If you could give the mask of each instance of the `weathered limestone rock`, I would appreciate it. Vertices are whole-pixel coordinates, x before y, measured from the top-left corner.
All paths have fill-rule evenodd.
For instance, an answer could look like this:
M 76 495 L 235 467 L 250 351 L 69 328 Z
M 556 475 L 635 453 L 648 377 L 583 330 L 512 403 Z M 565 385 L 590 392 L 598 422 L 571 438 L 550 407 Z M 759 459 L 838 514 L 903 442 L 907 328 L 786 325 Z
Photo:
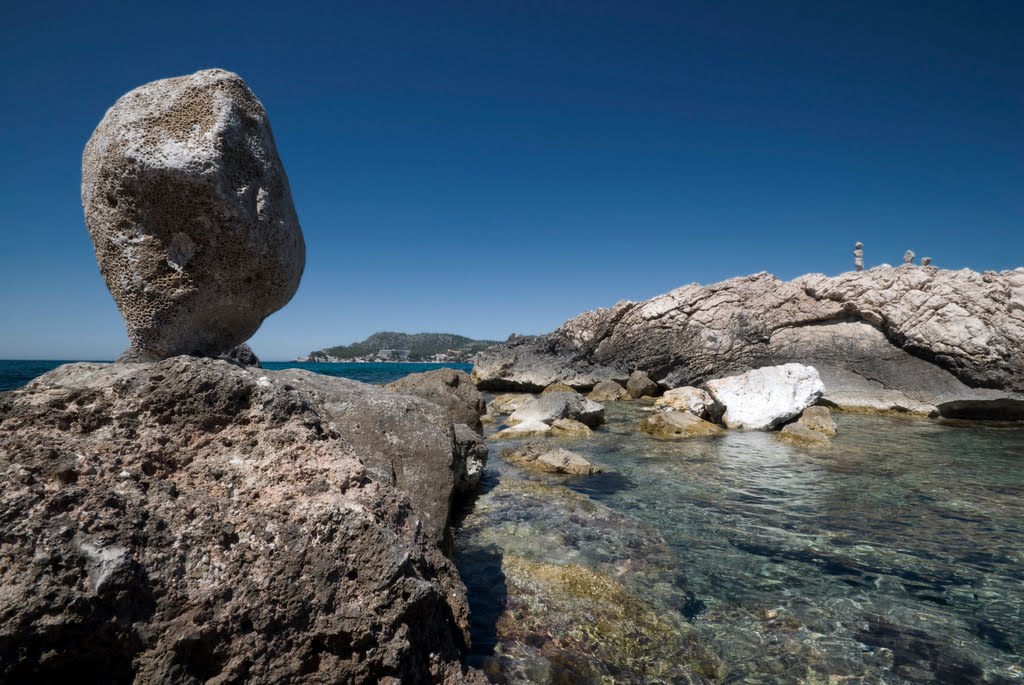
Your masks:
M 831 278 L 814 273 L 786 283 L 764 272 L 707 286 L 692 284 L 644 302 L 622 302 L 611 308 L 584 313 L 552 333 L 496 346 L 477 356 L 474 377 L 481 388 L 523 387 L 543 368 L 545 384 L 560 380 L 579 386 L 578 379 L 598 380 L 624 378 L 628 369 L 645 369 L 662 387 L 699 386 L 708 380 L 761 367 L 793 362 L 815 366 L 825 385 L 824 401 L 844 409 L 910 411 L 922 414 L 969 411 L 972 418 L 1011 418 L 1024 410 L 1024 268 L 1000 272 L 880 266 L 860 272 L 848 272 Z
M 612 380 L 605 380 L 597 383 L 587 396 L 587 399 L 599 402 L 627 400 L 631 397 L 624 387 L 617 382 Z
M 497 395 L 487 406 L 487 413 L 495 416 L 508 415 L 529 404 L 533 401 L 534 396 L 527 393 L 506 393 Z
M 922 266 L 930 266 L 932 262 L 931 258 L 926 256 L 922 258 L 921 263 Z
M 284 169 L 277 153 L 265 110 L 239 76 L 215 69 L 145 84 L 121 97 L 108 111 L 85 147 L 82 166 L 82 203 L 101 272 L 123 316 L 136 359 L 160 359 L 180 354 L 222 355 L 249 338 L 267 316 L 284 306 L 296 292 L 305 264 L 305 247 Z
M 863 270 L 864 266 L 863 257 L 863 245 L 861 242 L 857 242 L 853 253 L 854 259 L 855 271 L 859 272 Z
M 465 424 L 454 424 L 456 451 L 458 455 L 459 472 L 455 480 L 455 495 L 462 497 L 470 495 L 476 491 L 487 463 L 489 450 L 481 435 L 472 428 Z
M 903 256 L 903 260 L 905 265 L 912 265 L 914 260 L 915 254 L 912 250 L 907 250 Z
M 538 420 L 550 425 L 556 420 L 564 418 L 573 419 L 591 427 L 595 427 L 604 423 L 604 407 L 598 403 L 584 398 L 578 393 L 555 392 L 541 395 L 518 409 L 509 416 L 508 423 L 514 424 L 532 420 Z
M 704 390 L 688 386 L 667 390 L 663 396 L 655 400 L 655 406 L 665 409 L 686 412 L 704 419 L 715 413 L 716 404 L 712 397 Z
M 542 472 L 566 474 L 585 475 L 600 473 L 601 469 L 580 455 L 560 447 L 555 447 L 534 443 L 527 443 L 514 449 L 503 452 L 503 457 L 508 461 L 521 467 Z
M 660 392 L 660 388 L 644 371 L 635 371 L 631 373 L 627 382 L 626 389 L 631 398 L 636 399 L 642 397 L 656 397 Z
M 662 438 L 678 438 L 705 437 L 722 435 L 725 431 L 721 427 L 697 417 L 687 412 L 669 411 L 671 412 L 657 412 L 642 420 L 640 424 L 640 431 Z
M 819 449 L 827 449 L 831 447 L 831 440 L 826 434 L 812 429 L 804 423 L 798 421 L 787 425 L 782 428 L 777 435 L 780 440 L 801 446 Z
M 556 392 L 575 392 L 574 388 L 563 383 L 552 383 L 543 389 L 541 394 L 546 394 Z
M 510 426 L 493 434 L 489 439 L 498 440 L 504 440 L 521 439 L 531 437 L 537 437 L 547 435 L 551 432 L 551 425 L 537 419 L 529 419 Z
M 831 415 L 831 411 L 827 407 L 821 406 L 810 406 L 803 411 L 798 422 L 810 429 L 818 432 L 829 437 L 835 436 L 837 432 L 837 426 Z
M 0 682 L 250 683 L 317 682 L 484 682 L 478 674 L 464 675 L 459 657 L 468 635 L 468 604 L 455 568 L 428 536 L 409 497 L 367 464 L 390 458 L 374 452 L 371 441 L 326 414 L 327 396 L 273 372 L 207 359 L 179 357 L 152 364 L 68 364 L 0 398 L 0 610 Z M 382 390 L 350 382 L 350 402 L 388 402 L 406 417 L 390 426 L 398 441 L 448 439 L 448 463 L 431 468 L 452 471 L 451 429 L 431 423 L 446 417 L 435 405 Z M 436 499 L 450 499 L 451 491 L 433 493 Z
M 585 437 L 593 434 L 592 429 L 586 425 L 573 419 L 563 418 L 554 421 L 551 425 L 551 435 L 561 437 Z
M 466 372 L 457 369 L 444 368 L 420 373 L 410 374 L 383 387 L 398 393 L 416 396 L 435 403 L 447 410 L 453 422 L 466 424 L 478 433 L 482 431 L 481 415 L 485 413 L 487 408 L 482 396 Z
M 817 372 L 813 367 L 797 364 L 787 364 L 779 366 L 759 368 L 736 376 L 708 381 L 706 385 L 713 398 L 724 407 L 723 423 L 728 427 L 755 430 L 770 430 L 797 416 L 820 398 L 824 390 L 824 386 Z

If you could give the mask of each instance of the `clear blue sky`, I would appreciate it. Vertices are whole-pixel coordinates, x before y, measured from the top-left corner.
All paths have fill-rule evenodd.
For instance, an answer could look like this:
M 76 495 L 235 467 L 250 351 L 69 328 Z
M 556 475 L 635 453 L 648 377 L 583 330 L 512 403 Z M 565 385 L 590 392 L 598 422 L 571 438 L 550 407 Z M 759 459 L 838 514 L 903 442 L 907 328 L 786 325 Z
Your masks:
M 836 273 L 852 268 L 852 243 L 864 241 L 867 264 L 897 263 L 907 247 L 950 268 L 1004 269 L 1024 265 L 1024 2 L 852 1 L 704 2 L 405 2 L 87 3 L 5 2 L 0 40 L 0 127 L 3 240 L 0 256 L 0 358 L 113 358 L 127 345 L 122 322 L 98 272 L 79 203 L 80 158 L 89 135 L 116 97 L 145 82 L 214 66 L 243 76 L 268 110 L 306 238 L 309 258 L 301 288 L 288 306 L 268 319 L 251 344 L 265 359 L 284 359 L 329 345 L 352 342 L 378 330 L 439 331 L 502 339 L 512 332 L 541 333 L 584 310 L 626 299 L 644 299 L 690 281 L 709 282 L 765 269 L 787 279 L 809 271 Z

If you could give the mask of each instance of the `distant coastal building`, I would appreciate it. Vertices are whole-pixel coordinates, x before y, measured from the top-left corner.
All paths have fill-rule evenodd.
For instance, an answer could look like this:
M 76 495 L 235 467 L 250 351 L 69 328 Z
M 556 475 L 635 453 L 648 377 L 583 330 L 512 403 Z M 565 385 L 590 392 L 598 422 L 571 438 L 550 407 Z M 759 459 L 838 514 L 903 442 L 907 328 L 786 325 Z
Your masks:
M 378 358 L 385 359 L 390 359 L 407 360 L 411 354 L 411 350 L 385 349 L 380 349 L 377 354 Z

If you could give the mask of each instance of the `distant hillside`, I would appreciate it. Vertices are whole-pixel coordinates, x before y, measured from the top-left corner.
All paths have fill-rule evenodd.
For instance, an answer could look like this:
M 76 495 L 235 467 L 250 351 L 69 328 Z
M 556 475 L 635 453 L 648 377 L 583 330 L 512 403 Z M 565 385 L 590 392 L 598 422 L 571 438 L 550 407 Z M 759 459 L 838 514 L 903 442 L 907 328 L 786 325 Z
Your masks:
M 331 347 L 310 353 L 305 360 L 322 362 L 347 361 L 403 360 L 412 361 L 467 361 L 476 353 L 497 344 L 497 341 L 476 340 L 463 336 L 444 333 L 427 333 L 409 334 L 393 332 L 379 332 L 372 335 L 365 340 L 348 345 Z

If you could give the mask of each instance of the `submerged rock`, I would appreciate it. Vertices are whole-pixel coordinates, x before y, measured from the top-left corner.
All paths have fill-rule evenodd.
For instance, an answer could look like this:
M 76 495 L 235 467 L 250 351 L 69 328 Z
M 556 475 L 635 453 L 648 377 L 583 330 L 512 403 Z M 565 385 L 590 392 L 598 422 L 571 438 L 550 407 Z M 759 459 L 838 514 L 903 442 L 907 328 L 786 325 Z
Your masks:
M 540 421 L 550 425 L 556 420 L 564 418 L 573 419 L 591 427 L 600 426 L 604 421 L 604 407 L 598 403 L 584 398 L 578 393 L 555 392 L 540 396 L 523 405 L 510 415 L 508 422 L 512 424 L 533 420 Z
M 529 443 L 510 450 L 506 450 L 502 456 L 508 461 L 516 465 L 527 469 L 550 473 L 589 475 L 603 471 L 581 455 L 563 448 L 535 443 Z
M 713 398 L 724 407 L 723 423 L 728 427 L 755 430 L 770 430 L 797 416 L 821 397 L 824 387 L 817 372 L 813 367 L 797 364 L 786 364 L 780 366 L 759 368 L 736 376 L 708 381 L 706 385 Z
M 719 426 L 699 418 L 687 412 L 657 412 L 642 420 L 640 424 L 640 431 L 662 438 L 682 438 L 716 436 L 724 434 L 724 430 Z
M 630 398 L 628 391 L 621 385 L 617 382 L 612 380 L 606 380 L 597 383 L 587 396 L 587 399 L 599 402 L 625 400 Z
M 322 390 L 342 380 L 322 377 L 323 386 L 305 384 L 303 373 L 268 372 L 209 359 L 179 357 L 152 364 L 66 365 L 0 398 L 0 528 L 4 542 L 0 549 L 1 680 L 8 682 L 263 683 L 300 682 L 481 682 L 479 674 L 464 674 L 459 655 L 467 640 L 468 612 L 463 584 L 408 496 L 368 464 L 390 462 L 399 471 L 416 468 L 410 461 L 377 452 L 368 436 L 382 424 L 361 425 L 360 432 L 345 421 L 362 410 L 326 408 L 343 395 L 350 404 L 399 408 L 408 423 L 382 418 L 400 446 L 448 441 L 447 463 L 424 465 L 453 475 L 452 435 L 442 411 L 428 403 L 348 381 L 337 395 Z M 447 501 L 452 494 L 438 483 L 434 498 Z
M 279 158 L 265 110 L 240 77 L 227 71 L 213 69 L 142 85 L 121 97 L 107 112 L 87 144 L 83 155 L 81 196 L 87 225 L 102 275 L 124 319 L 136 360 L 160 359 L 180 354 L 220 356 L 251 337 L 267 316 L 284 306 L 296 291 L 305 265 L 305 247 L 284 169 Z
M 948 412 L 970 411 L 972 418 L 1024 416 L 1024 268 L 1000 272 L 883 266 L 831 277 L 813 274 L 786 283 L 764 272 L 707 286 L 689 285 L 644 302 L 621 302 L 612 308 L 583 313 L 552 333 L 495 346 L 477 356 L 473 376 L 482 389 L 525 388 L 561 381 L 578 387 L 624 377 L 632 369 L 645 370 L 664 387 L 693 385 L 756 368 L 793 362 L 815 366 L 825 386 L 824 400 L 840 408 L 938 414 L 944 406 Z
M 457 369 L 444 368 L 420 373 L 410 374 L 383 387 L 398 393 L 417 396 L 439 405 L 447 410 L 453 422 L 465 424 L 478 432 L 482 432 L 481 416 L 487 411 L 486 403 L 466 372 Z

